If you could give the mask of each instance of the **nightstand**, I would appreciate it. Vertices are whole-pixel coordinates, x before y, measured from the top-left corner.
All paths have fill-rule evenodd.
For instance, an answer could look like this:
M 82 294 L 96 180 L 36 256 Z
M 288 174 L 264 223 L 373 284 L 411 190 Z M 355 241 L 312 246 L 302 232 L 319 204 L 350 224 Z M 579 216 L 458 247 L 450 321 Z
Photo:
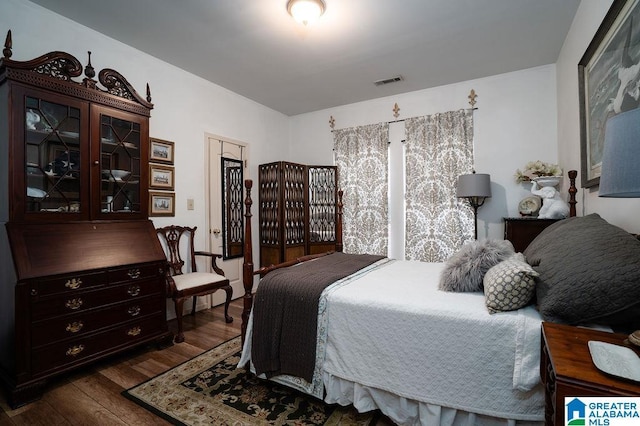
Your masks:
M 511 241 L 516 252 L 523 252 L 529 244 L 542 230 L 560 219 L 541 219 L 530 217 L 522 217 L 520 218 L 504 218 L 505 228 L 504 239 Z
M 627 335 L 558 324 L 547 322 L 542 322 L 541 361 L 540 373 L 542 382 L 545 388 L 545 425 L 564 425 L 564 398 L 575 396 L 640 396 L 640 383 L 622 380 L 606 374 L 597 369 L 593 364 L 588 346 L 588 341 L 593 340 L 631 347 L 640 355 L 638 348 L 624 344 Z

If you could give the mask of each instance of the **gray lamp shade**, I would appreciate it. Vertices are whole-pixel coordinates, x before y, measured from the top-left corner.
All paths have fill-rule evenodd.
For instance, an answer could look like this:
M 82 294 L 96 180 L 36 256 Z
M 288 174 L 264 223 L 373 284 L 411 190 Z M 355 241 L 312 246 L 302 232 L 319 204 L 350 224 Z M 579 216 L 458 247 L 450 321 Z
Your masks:
M 617 115 L 608 119 L 606 123 L 604 143 L 604 150 L 602 160 L 599 193 L 599 197 L 608 197 L 631 198 L 640 197 L 640 109 L 635 109 Z
M 491 197 L 490 174 L 480 174 L 474 173 L 472 174 L 459 175 L 457 185 L 457 197 L 461 198 L 478 197 Z

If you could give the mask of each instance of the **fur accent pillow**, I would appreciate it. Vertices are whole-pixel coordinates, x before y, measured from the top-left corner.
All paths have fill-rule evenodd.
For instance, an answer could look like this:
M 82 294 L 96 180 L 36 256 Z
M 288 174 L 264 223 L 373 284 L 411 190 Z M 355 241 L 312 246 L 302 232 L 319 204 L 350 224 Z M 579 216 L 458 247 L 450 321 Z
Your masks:
M 466 244 L 457 252 L 446 261 L 445 267 L 441 274 L 439 285 L 439 290 L 454 292 L 472 292 L 483 291 L 483 280 L 486 273 L 491 267 L 508 258 L 515 253 L 512 243 L 507 240 L 501 240 L 485 239 L 487 240 L 474 241 Z
M 539 274 L 526 262 L 522 253 L 517 253 L 508 259 L 499 263 L 488 270 L 484 278 L 484 286 L 485 302 L 490 314 L 509 311 L 516 310 L 528 305 L 534 297 L 535 291 L 535 279 Z

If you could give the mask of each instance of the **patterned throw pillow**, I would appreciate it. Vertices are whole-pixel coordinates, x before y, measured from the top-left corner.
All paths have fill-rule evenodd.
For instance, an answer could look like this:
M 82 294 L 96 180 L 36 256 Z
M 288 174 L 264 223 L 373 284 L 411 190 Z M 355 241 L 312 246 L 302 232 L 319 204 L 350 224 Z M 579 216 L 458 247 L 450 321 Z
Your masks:
M 488 270 L 484 278 L 484 285 L 485 303 L 490 313 L 502 312 L 515 310 L 525 306 L 531 301 L 535 293 L 535 277 L 539 275 L 525 260 L 520 252 L 510 258 L 499 263 Z

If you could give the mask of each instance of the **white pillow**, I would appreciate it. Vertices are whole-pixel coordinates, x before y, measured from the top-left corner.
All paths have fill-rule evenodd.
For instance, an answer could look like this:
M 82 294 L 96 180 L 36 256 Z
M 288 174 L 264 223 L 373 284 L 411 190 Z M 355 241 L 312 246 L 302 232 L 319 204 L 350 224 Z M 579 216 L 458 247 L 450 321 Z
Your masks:
M 492 267 L 488 270 L 484 277 L 484 286 L 485 302 L 488 309 L 491 314 L 501 312 L 516 310 L 525 306 L 530 303 L 535 293 L 535 279 L 539 274 L 526 262 L 522 253 L 517 253 L 508 259 L 503 261 Z

